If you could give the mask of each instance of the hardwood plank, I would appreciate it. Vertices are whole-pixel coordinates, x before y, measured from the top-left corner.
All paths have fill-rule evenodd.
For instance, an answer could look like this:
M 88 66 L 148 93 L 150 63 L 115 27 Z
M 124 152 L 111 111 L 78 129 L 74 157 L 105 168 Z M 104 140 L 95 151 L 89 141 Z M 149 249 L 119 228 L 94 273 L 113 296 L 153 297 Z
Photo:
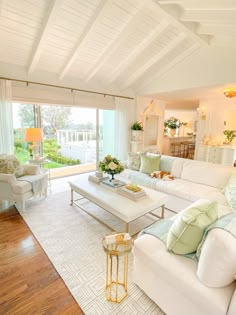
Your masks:
M 47 314 L 80 315 L 84 314 L 61 278 L 36 239 L 14 206 L 10 208 L 0 212 L 0 314 L 9 315 L 18 314 L 16 315 Z

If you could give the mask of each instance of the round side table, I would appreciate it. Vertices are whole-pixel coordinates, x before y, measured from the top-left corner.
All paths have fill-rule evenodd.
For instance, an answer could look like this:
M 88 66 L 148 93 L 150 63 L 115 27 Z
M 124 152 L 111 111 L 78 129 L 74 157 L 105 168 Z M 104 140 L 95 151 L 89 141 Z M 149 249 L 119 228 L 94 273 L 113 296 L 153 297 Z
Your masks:
M 128 270 L 128 256 L 132 248 L 133 244 L 133 240 L 128 233 L 121 233 L 119 234 L 109 235 L 103 238 L 102 245 L 103 243 L 103 248 L 106 254 L 106 299 L 111 302 L 120 303 L 128 294 L 127 286 Z

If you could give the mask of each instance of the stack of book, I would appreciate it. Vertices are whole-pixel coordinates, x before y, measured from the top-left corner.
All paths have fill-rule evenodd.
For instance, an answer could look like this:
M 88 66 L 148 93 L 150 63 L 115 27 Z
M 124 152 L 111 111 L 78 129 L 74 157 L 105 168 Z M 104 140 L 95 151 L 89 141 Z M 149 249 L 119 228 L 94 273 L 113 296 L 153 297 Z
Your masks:
M 105 180 L 109 178 L 109 176 L 105 176 L 99 177 L 95 175 L 97 174 L 90 174 L 88 178 L 90 181 L 94 182 L 99 184 L 100 183 Z
M 120 181 L 116 181 L 114 182 L 109 180 L 111 179 L 107 179 L 102 181 L 101 180 L 100 184 L 105 187 L 112 190 L 115 190 L 127 184 L 125 182 L 118 180 Z
M 129 185 L 125 185 L 127 186 L 121 187 L 118 191 L 119 193 L 124 196 L 131 199 L 132 200 L 136 201 L 146 196 L 146 192 L 138 186 L 137 189 L 131 190 Z

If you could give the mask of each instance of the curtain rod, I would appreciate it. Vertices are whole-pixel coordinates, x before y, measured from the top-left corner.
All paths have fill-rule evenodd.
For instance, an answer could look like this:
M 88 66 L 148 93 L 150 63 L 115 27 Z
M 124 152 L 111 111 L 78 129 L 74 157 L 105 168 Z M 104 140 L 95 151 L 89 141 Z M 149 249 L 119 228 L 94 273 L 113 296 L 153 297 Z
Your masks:
M 38 82 L 31 81 L 25 80 L 16 79 L 12 78 L 0 77 L 0 79 L 9 80 L 18 82 L 22 82 L 28 84 L 42 85 L 45 86 L 58 88 L 67 89 L 73 91 L 77 91 L 94 94 L 107 96 L 116 97 L 127 99 L 129 99 L 133 100 L 134 98 L 126 96 L 117 95 L 106 93 L 99 92 L 87 90 L 76 88 L 69 87 L 65 86 L 55 85 Z

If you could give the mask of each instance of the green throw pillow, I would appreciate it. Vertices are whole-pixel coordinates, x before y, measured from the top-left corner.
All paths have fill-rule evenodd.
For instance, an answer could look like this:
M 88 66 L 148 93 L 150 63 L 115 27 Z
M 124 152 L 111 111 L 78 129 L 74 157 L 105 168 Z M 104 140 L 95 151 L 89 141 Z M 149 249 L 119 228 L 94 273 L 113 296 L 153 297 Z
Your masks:
M 224 190 L 225 197 L 228 203 L 232 208 L 236 209 L 236 169 L 232 174 L 229 181 Z
M 174 222 L 169 231 L 167 237 L 167 249 L 172 252 L 176 254 L 188 254 L 192 253 L 196 251 L 202 239 L 205 229 L 217 219 L 217 204 L 218 203 L 203 199 L 200 199 L 184 210 L 180 214 Z
M 141 153 L 143 154 L 140 154 L 141 160 L 140 172 L 144 173 L 149 174 L 153 173 L 154 171 L 158 171 L 160 163 L 161 155 L 146 155 L 145 153 Z

